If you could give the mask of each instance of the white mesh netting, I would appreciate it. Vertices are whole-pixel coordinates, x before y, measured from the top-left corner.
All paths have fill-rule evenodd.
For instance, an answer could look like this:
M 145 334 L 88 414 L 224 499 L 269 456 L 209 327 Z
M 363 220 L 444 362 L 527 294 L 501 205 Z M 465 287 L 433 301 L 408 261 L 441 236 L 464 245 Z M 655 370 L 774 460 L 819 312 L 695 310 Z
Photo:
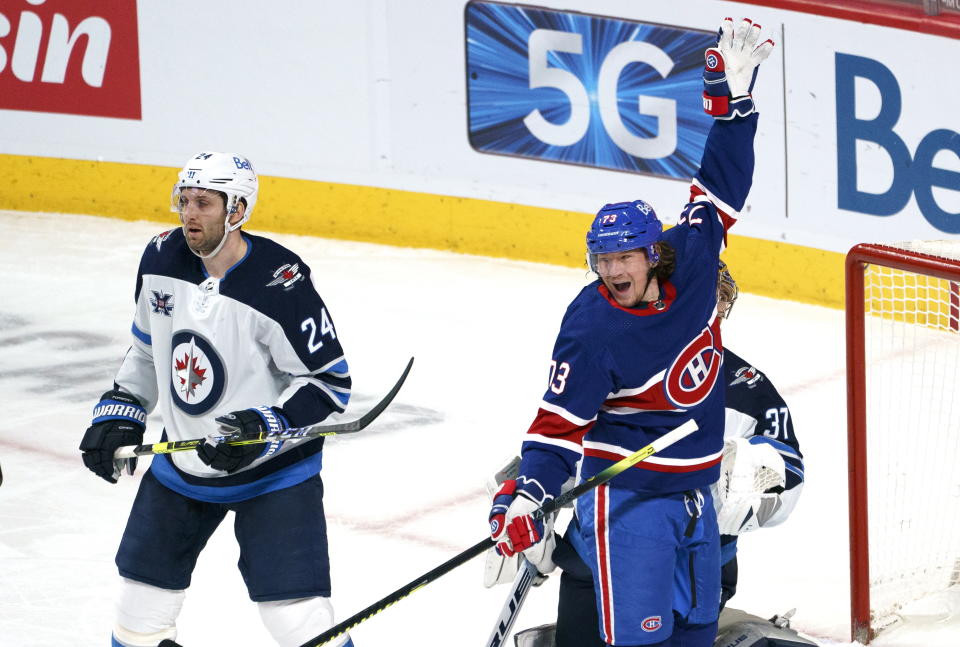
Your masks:
M 897 621 L 903 605 L 960 584 L 960 372 L 960 290 L 957 283 L 925 275 L 872 264 L 865 267 L 865 326 L 869 535 L 872 625 L 876 631 Z M 957 260 L 960 278 L 960 242 L 935 241 L 888 245 L 897 248 Z

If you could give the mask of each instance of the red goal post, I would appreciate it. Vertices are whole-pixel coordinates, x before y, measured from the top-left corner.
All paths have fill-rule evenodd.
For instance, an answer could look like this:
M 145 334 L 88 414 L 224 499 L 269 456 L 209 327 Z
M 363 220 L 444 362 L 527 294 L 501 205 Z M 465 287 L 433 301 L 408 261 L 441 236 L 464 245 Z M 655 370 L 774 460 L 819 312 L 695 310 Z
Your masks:
M 852 638 L 866 645 L 879 630 L 898 622 L 906 604 L 956 585 L 960 577 L 960 427 L 960 241 L 923 241 L 892 244 L 860 244 L 851 249 L 846 258 L 846 293 L 849 504 Z

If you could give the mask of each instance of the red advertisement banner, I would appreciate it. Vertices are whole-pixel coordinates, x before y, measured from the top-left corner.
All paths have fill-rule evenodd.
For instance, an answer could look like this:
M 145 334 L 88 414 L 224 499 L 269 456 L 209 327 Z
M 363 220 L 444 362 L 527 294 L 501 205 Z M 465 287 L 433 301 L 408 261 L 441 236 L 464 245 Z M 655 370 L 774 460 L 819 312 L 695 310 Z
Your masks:
M 0 0 L 0 109 L 6 109 L 134 119 L 141 119 L 140 76 L 136 0 L 89 0 L 82 2 L 67 0 Z

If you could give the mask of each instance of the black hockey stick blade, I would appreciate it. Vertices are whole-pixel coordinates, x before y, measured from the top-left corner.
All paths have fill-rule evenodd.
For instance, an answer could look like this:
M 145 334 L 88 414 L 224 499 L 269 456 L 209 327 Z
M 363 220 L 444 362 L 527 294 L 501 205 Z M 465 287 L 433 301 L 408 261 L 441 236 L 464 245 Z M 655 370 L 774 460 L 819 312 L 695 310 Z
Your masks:
M 411 357 L 399 379 L 387 394 L 375 405 L 359 418 L 345 423 L 321 424 L 305 427 L 288 429 L 278 432 L 264 432 L 256 434 L 238 436 L 224 442 L 229 445 L 245 445 L 305 438 L 312 438 L 346 434 L 358 432 L 370 425 L 389 405 L 395 397 L 404 383 L 412 367 L 415 358 Z M 206 442 L 206 438 L 172 441 L 132 446 L 124 446 L 117 449 L 114 455 L 114 460 L 159 454 L 165 454 L 196 449 L 200 444 Z
M 304 643 L 299 647 L 318 647 L 343 634 L 383 610 L 482 553 L 495 544 L 489 536 L 481 541 L 354 615 Z M 606 468 L 592 477 L 554 499 L 549 500 L 530 515 L 534 518 L 540 519 L 589 491 L 605 483 L 624 471 L 655 454 L 699 429 L 697 423 L 691 419 L 657 439 L 653 442 Z

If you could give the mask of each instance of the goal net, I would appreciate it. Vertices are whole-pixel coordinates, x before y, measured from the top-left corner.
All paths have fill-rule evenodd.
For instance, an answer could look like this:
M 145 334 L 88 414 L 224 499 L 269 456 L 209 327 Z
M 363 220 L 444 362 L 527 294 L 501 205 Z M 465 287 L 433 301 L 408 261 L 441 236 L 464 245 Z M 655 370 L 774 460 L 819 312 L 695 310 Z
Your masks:
M 898 622 L 909 604 L 960 583 L 960 286 L 960 241 L 926 241 L 881 245 L 865 244 L 854 247 L 847 256 L 847 353 L 851 594 L 851 623 L 853 638 L 865 644 L 879 631 Z

